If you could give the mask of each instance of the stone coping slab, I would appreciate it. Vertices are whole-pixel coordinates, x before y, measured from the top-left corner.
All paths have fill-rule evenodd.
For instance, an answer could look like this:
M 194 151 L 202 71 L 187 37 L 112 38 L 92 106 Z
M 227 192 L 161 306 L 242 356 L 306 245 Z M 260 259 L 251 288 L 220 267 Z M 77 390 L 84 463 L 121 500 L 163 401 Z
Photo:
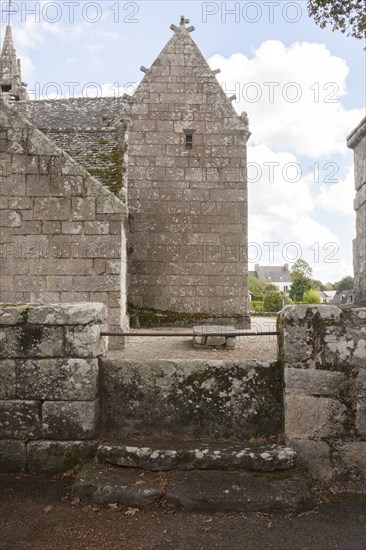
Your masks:
M 70 303 L 46 305 L 29 304 L 23 305 L 18 305 L 0 304 L 0 325 L 14 325 L 26 323 L 32 324 L 51 325 L 85 325 L 93 323 L 105 323 L 107 316 L 107 309 L 105 305 L 101 303 L 87 302 L 82 303 Z
M 291 470 L 296 467 L 297 453 L 289 447 L 278 445 L 258 445 L 247 443 L 200 443 L 196 441 L 172 442 L 163 441 L 159 442 L 137 441 L 132 439 L 122 443 L 105 443 L 98 446 L 97 456 L 100 460 L 120 466 L 143 468 L 155 471 L 176 469 L 181 470 L 206 469 L 219 470 L 228 470 L 232 469 L 267 472 Z

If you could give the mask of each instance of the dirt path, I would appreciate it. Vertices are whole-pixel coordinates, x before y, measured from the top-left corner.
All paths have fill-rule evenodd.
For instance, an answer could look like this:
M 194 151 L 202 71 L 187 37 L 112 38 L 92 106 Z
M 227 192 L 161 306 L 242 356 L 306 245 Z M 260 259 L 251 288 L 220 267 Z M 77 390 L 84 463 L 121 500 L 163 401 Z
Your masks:
M 111 506 L 106 508 L 86 506 L 72 500 L 70 493 L 71 478 L 62 479 L 48 478 L 44 476 L 2 475 L 0 479 L 0 550 L 47 550 L 51 549 L 76 550 L 254 550 L 364 550 L 366 537 L 366 495 L 356 495 L 351 498 L 333 496 L 313 511 L 296 516 L 292 515 L 242 514 L 195 514 L 160 506 L 147 511 L 128 510 L 124 507 Z

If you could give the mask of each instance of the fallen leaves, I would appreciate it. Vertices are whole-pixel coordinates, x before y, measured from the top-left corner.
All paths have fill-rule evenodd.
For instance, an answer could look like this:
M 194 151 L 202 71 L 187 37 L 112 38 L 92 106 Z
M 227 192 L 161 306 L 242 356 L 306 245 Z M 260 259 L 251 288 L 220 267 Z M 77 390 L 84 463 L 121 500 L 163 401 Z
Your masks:
M 48 505 L 42 510 L 46 513 L 52 512 L 54 510 L 54 506 L 52 505 Z
M 128 509 L 125 513 L 126 516 L 133 516 L 140 511 L 139 510 L 138 508 L 128 508 Z

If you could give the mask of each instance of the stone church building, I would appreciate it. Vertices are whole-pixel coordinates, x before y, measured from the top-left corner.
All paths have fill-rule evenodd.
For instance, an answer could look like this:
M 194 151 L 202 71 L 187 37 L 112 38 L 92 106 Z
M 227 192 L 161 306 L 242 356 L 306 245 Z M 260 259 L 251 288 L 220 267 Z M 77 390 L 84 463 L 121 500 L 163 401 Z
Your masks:
M 203 319 L 234 320 L 243 326 L 247 319 L 247 201 L 246 146 L 249 135 L 247 114 L 238 115 L 214 76 L 220 70 L 212 71 L 191 37 L 192 28 L 182 16 L 179 26 L 172 25 L 173 35 L 149 69 L 142 67 L 144 78 L 133 95 L 119 98 L 80 98 L 32 101 L 28 99 L 13 41 L 11 27 L 7 27 L 0 59 L 0 146 L 1 162 L 0 185 L 1 264 L 0 273 L 0 303 L 47 303 L 93 301 L 104 302 L 109 309 L 109 327 L 128 326 L 127 304 L 132 315 L 174 320 Z

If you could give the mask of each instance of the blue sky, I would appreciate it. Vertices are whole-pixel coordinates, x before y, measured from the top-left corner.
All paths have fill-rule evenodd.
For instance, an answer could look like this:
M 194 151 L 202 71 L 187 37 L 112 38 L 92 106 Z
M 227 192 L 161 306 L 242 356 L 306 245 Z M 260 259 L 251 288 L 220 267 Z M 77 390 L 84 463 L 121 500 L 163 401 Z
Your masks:
M 300 255 L 311 264 L 316 278 L 333 281 L 352 272 L 352 240 L 355 236 L 353 208 L 352 154 L 346 147 L 346 136 L 364 115 L 365 97 L 365 55 L 361 41 L 319 28 L 307 15 L 305 1 L 231 2 L 176 2 L 160 1 L 130 2 L 107 0 L 101 2 L 48 0 L 22 2 L 13 0 L 15 12 L 12 21 L 17 51 L 22 60 L 24 78 L 37 95 L 66 95 L 71 88 L 76 95 L 95 93 L 111 94 L 134 89 L 127 84 L 141 80 L 140 65 L 150 66 L 172 34 L 170 23 L 178 24 L 180 14 L 188 17 L 196 29 L 192 36 L 212 68 L 222 68 L 218 79 L 226 91 L 239 95 L 233 104 L 239 113 L 245 110 L 249 116 L 252 136 L 249 142 L 248 155 L 250 164 L 249 239 L 253 245 L 248 252 L 253 264 L 285 263 Z M 2 13 L 1 34 L 5 28 L 5 19 Z

